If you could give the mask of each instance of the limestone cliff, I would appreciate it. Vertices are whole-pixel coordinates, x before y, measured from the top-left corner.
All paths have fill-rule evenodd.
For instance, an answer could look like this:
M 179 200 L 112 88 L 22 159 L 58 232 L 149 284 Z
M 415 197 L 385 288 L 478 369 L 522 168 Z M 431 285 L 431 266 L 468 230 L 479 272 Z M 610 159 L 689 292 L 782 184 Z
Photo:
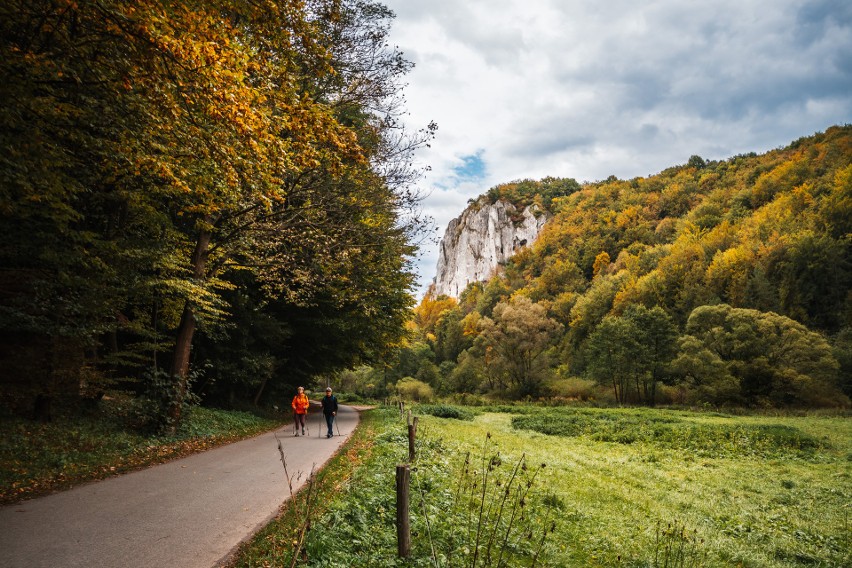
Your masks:
M 534 205 L 519 212 L 511 203 L 499 200 L 492 205 L 484 196 L 468 207 L 460 216 L 450 222 L 441 241 L 436 276 L 434 280 L 434 293 L 457 298 L 469 283 L 486 280 L 520 248 L 531 243 L 536 239 L 548 216 Z

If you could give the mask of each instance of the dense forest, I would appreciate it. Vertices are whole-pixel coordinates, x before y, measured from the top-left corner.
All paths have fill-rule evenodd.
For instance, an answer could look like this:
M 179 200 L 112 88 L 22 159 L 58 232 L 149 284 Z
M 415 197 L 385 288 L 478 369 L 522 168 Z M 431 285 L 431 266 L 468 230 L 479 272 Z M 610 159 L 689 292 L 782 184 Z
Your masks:
M 175 429 L 187 404 L 200 399 L 218 405 L 263 404 L 321 372 L 377 361 L 399 341 L 412 304 L 412 254 L 427 225 L 419 212 L 412 153 L 432 138 L 435 125 L 407 132 L 397 119 L 405 112 L 401 81 L 412 65 L 386 40 L 393 13 L 370 0 L 276 0 L 263 2 L 212 0 L 1 0 L 0 5 L 0 319 L 0 400 L 5 410 L 48 420 L 59 403 L 88 404 L 113 391 L 131 393 L 141 422 L 155 428 Z
M 350 388 L 367 392 L 396 390 L 420 398 L 451 394 L 471 402 L 482 396 L 516 399 L 584 399 L 603 403 L 721 405 L 764 407 L 848 406 L 852 388 L 852 126 L 837 126 L 762 155 L 741 155 L 715 162 L 692 156 L 687 163 L 648 177 L 579 184 L 573 180 L 525 180 L 491 188 L 487 198 L 544 205 L 555 214 L 534 244 L 520 251 L 487 282 L 471 284 L 458 299 L 427 295 L 415 310 L 410 341 L 391 366 L 381 369 L 363 367 L 344 376 Z

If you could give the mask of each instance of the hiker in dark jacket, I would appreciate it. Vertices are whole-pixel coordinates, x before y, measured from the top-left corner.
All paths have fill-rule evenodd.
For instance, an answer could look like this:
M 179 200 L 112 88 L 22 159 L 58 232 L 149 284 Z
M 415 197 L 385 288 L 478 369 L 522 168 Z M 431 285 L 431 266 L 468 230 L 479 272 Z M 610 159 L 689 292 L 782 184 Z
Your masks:
M 336 398 L 332 393 L 331 387 L 327 387 L 325 396 L 321 400 L 322 408 L 326 421 L 328 430 L 327 433 L 327 438 L 331 438 L 333 435 L 333 425 L 337 410 L 338 410 L 338 403 Z

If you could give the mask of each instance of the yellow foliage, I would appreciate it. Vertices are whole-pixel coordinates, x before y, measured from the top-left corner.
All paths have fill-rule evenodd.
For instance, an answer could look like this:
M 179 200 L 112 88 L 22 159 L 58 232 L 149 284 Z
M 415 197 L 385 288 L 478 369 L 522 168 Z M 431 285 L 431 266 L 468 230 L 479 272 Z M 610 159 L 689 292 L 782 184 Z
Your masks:
M 610 263 L 610 258 L 609 254 L 605 250 L 596 256 L 593 266 L 593 275 L 596 276 L 602 271 L 609 267 Z
M 455 298 L 444 296 L 440 296 L 437 298 L 428 293 L 422 300 L 420 304 L 414 309 L 415 319 L 418 326 L 423 333 L 434 333 L 437 324 L 444 312 L 450 309 L 457 307 L 458 303 Z

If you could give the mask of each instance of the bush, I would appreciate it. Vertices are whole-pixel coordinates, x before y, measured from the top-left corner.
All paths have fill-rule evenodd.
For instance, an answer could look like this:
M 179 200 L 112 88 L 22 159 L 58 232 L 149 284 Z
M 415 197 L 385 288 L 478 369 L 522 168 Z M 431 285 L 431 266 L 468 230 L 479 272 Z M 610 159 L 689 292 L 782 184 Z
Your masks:
M 572 401 L 588 401 L 597 398 L 598 394 L 599 388 L 595 381 L 574 377 L 567 377 L 554 380 L 550 382 L 547 386 L 550 396 L 561 399 Z
M 410 377 L 405 377 L 396 383 L 396 389 L 398 396 L 405 400 L 412 400 L 418 402 L 428 402 L 434 399 L 434 392 L 431 386 L 423 382 Z

